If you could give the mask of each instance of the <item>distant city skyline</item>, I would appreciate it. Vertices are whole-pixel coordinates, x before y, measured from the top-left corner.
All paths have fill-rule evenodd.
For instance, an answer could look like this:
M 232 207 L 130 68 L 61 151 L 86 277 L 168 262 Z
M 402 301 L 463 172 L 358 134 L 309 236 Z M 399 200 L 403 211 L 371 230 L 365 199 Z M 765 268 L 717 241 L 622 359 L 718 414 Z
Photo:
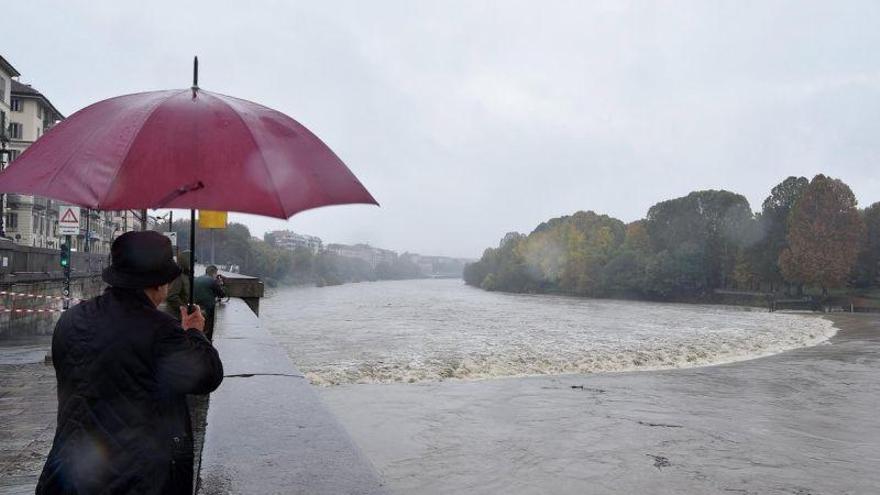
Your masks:
M 40 31 L 27 22 L 7 23 L 2 54 L 66 116 L 91 103 L 121 94 L 189 85 L 192 55 L 200 56 L 200 82 L 207 89 L 259 102 L 288 114 L 314 131 L 343 159 L 382 205 L 333 207 L 304 212 L 287 221 L 233 214 L 230 220 L 246 224 L 257 238 L 270 230 L 288 229 L 347 244 L 367 243 L 400 251 L 475 258 L 509 231 L 528 232 L 547 219 L 587 209 L 629 221 L 643 217 L 653 203 L 701 189 L 725 189 L 745 195 L 756 211 L 772 187 L 788 176 L 824 173 L 849 183 L 863 207 L 880 200 L 880 140 L 880 52 L 880 4 L 873 2 L 774 1 L 749 4 L 714 2 L 548 2 L 539 7 L 532 2 L 335 2 L 328 4 L 297 2 L 242 4 L 152 2 L 149 6 L 106 1 L 62 3 L 38 0 L 7 5 L 8 19 L 40 19 Z

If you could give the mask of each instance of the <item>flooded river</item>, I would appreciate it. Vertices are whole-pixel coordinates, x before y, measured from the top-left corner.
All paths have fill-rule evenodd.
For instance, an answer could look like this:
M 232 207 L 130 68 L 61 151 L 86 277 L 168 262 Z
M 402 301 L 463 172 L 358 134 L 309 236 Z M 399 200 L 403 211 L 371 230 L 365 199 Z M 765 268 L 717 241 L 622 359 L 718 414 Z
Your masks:
M 708 306 L 673 305 L 486 293 L 450 280 L 360 284 L 317 289 L 284 289 L 263 302 L 261 321 L 283 342 L 294 361 L 317 385 L 322 398 L 367 454 L 394 494 L 620 494 L 873 494 L 880 485 L 880 424 L 874 419 L 880 407 L 880 319 L 869 315 L 837 316 L 833 319 Z
M 263 320 L 286 346 L 294 361 L 315 384 L 419 382 L 452 379 L 479 379 L 518 376 L 678 368 L 737 361 L 823 342 L 836 331 L 831 323 L 823 319 L 743 308 L 582 299 L 569 297 L 491 293 L 465 286 L 460 280 L 426 280 L 353 284 L 326 288 L 281 289 L 264 302 Z

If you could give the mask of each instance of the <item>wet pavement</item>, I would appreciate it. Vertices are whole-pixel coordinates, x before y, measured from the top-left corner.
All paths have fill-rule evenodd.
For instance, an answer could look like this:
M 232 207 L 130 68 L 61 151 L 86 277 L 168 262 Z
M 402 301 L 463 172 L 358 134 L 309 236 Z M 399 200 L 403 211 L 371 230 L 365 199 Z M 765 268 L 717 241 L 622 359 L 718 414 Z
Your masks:
M 841 315 L 832 317 L 841 331 L 830 343 L 732 364 L 680 370 L 405 384 L 360 384 L 321 388 L 322 397 L 378 469 L 392 493 L 553 494 L 607 494 L 630 493 L 673 494 L 746 494 L 765 495 L 876 494 L 880 485 L 880 426 L 880 319 L 875 315 Z
M 49 347 L 49 336 L 0 342 L 0 494 L 32 494 L 46 455 L 50 449 L 54 432 L 56 408 L 55 379 L 53 367 L 43 361 Z

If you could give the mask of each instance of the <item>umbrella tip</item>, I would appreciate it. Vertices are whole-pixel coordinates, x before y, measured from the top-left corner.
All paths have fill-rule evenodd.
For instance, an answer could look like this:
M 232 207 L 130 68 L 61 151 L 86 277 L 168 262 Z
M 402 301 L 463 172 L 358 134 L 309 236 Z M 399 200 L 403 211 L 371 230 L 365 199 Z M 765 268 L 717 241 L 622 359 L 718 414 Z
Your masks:
M 193 88 L 198 88 L 198 56 L 194 56 L 193 65 Z

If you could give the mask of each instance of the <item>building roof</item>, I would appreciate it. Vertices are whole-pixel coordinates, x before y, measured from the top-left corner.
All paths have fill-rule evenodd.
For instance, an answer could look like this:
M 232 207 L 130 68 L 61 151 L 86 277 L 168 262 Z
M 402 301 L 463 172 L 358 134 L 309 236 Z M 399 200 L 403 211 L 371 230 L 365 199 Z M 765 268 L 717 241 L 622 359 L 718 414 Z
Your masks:
M 12 80 L 11 91 L 11 95 L 19 97 L 32 98 L 41 100 L 57 115 L 59 119 L 63 119 L 64 115 L 54 107 L 54 105 L 40 92 L 28 84 L 25 84 L 15 80 Z
M 2 69 L 6 72 L 12 77 L 20 76 L 20 73 L 0 54 L 0 69 Z

